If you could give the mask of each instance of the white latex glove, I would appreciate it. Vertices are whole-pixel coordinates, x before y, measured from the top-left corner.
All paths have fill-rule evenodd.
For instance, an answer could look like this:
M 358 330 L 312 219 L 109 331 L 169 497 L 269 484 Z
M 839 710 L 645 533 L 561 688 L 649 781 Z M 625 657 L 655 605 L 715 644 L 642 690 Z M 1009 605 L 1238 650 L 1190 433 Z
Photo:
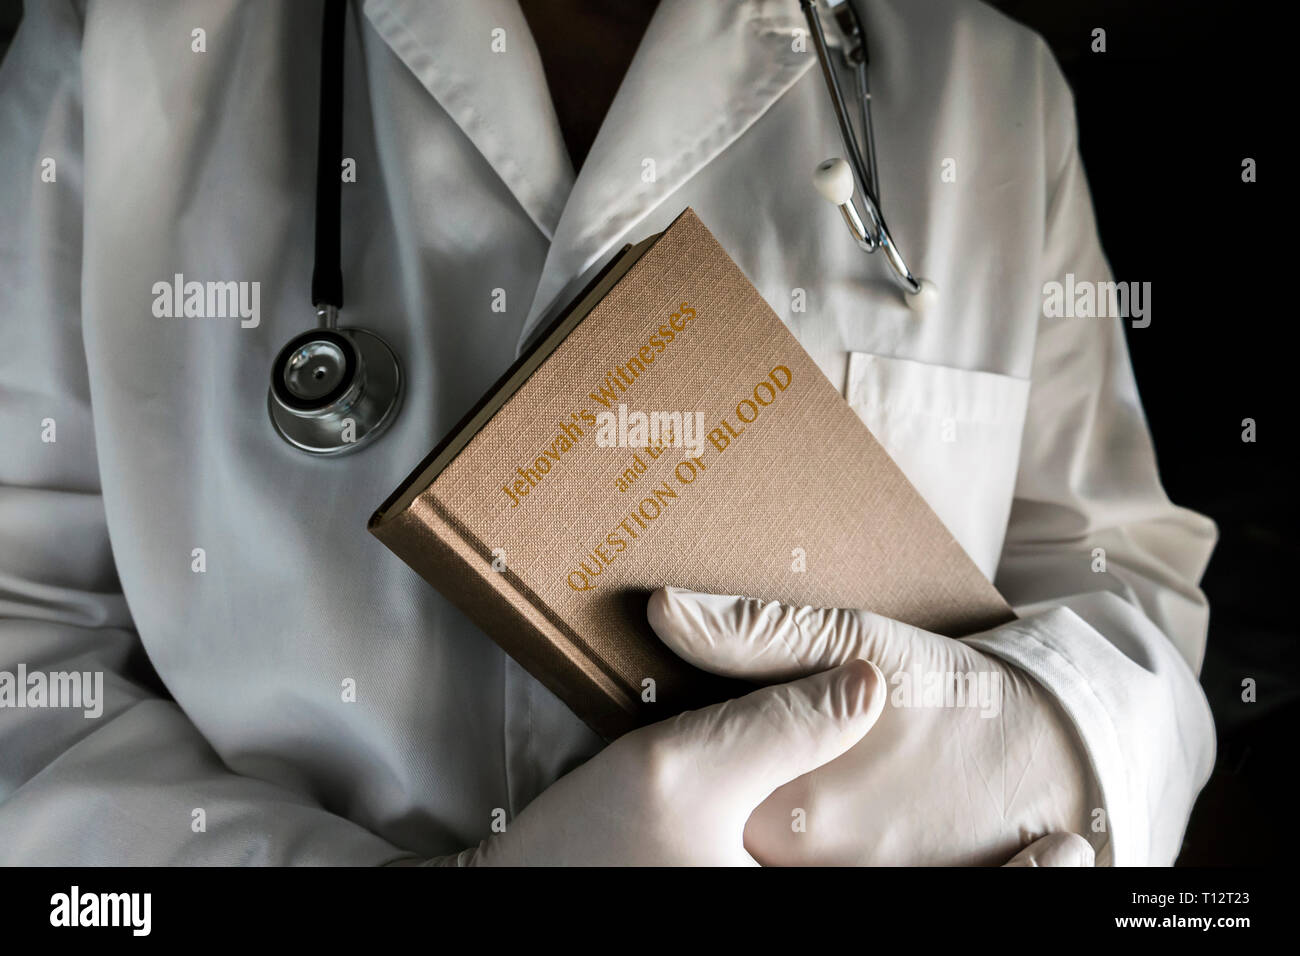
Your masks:
M 456 857 L 435 862 L 454 865 L 755 865 L 743 844 L 746 823 L 754 809 L 779 787 L 845 753 L 865 735 L 881 714 L 885 696 L 882 674 L 875 667 L 858 661 L 787 684 L 762 688 L 736 700 L 689 712 L 627 734 L 548 788 L 500 833 Z
M 890 699 L 873 731 L 844 756 L 780 788 L 752 815 L 745 831 L 745 847 L 762 864 L 998 865 L 1035 839 L 1057 831 L 1086 832 L 1096 798 L 1088 766 L 1074 732 L 1050 695 L 1022 671 L 962 643 L 864 611 L 788 607 L 738 597 L 707 595 L 671 588 L 654 592 L 647 608 L 650 622 L 662 640 L 687 661 L 712 672 L 764 682 L 787 680 L 859 659 L 873 660 L 884 674 Z M 922 702 L 928 676 L 957 673 L 983 681 L 997 715 L 985 716 L 983 706 L 900 706 L 904 684 Z
M 1095 859 L 1094 850 L 1087 840 L 1075 833 L 1053 833 L 1036 840 L 1005 864 L 1004 867 L 1093 867 Z

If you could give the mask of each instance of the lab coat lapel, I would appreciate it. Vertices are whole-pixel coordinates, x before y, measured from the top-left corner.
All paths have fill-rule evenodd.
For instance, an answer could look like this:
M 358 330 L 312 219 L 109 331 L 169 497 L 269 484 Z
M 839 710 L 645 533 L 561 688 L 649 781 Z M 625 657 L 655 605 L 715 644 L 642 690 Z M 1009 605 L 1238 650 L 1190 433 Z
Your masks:
M 432 4 L 415 0 L 366 0 L 363 11 L 375 30 L 469 138 L 546 237 L 551 239 L 573 184 L 573 172 L 552 103 L 538 52 L 518 4 L 512 0 L 480 0 Z
M 521 348 L 552 302 L 569 283 L 612 250 L 616 242 L 753 124 L 816 60 L 806 37 L 795 38 L 807 29 L 796 0 L 744 0 L 737 2 L 663 0 L 652 20 L 580 172 L 561 217 L 519 344 Z

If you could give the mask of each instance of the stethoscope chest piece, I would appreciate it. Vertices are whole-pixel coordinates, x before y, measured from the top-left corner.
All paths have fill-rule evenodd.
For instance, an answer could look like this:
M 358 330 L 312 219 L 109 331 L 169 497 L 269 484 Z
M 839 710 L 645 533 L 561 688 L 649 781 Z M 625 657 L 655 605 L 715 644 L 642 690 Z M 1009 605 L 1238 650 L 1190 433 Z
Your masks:
M 277 434 L 291 445 L 312 455 L 335 456 L 357 450 L 379 436 L 391 424 L 399 409 L 403 386 L 399 363 L 392 349 L 377 334 L 355 327 L 338 328 L 338 314 L 343 305 L 343 281 L 340 258 L 341 234 L 341 174 L 343 122 L 343 89 L 342 72 L 346 0 L 326 0 L 322 33 L 320 119 L 317 148 L 315 251 L 310 297 L 317 315 L 317 327 L 293 338 L 279 352 L 272 367 L 268 401 L 269 416 Z
M 402 394 L 401 370 L 395 354 L 380 337 L 363 329 L 322 327 L 302 333 L 286 344 L 277 355 L 272 370 L 267 404 L 274 428 L 285 441 L 303 451 L 318 455 L 338 455 L 356 450 L 380 435 L 396 416 Z

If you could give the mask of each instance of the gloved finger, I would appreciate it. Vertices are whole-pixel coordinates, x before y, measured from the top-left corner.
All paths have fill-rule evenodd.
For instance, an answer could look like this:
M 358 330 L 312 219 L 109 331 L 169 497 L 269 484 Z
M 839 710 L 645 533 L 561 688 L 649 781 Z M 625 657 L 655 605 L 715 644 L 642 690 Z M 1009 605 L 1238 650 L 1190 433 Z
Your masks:
M 1033 842 L 1019 852 L 1004 866 L 1011 867 L 1093 867 L 1096 860 L 1091 844 L 1079 834 L 1068 832 L 1056 832 L 1044 836 Z
M 835 759 L 857 744 L 879 717 L 885 703 L 886 689 L 882 673 L 871 663 L 856 659 L 843 666 L 792 682 L 763 688 L 731 701 L 686 713 L 662 725 L 672 736 L 673 747 L 667 749 L 669 766 L 657 768 L 669 776 L 664 782 L 671 787 L 676 773 L 710 777 L 735 790 L 743 805 L 742 821 L 777 788 Z
M 797 607 L 750 598 L 708 594 L 668 586 L 655 591 L 648 600 L 647 619 L 660 638 L 680 657 L 698 667 L 714 673 L 760 681 L 778 681 L 824 670 L 857 658 L 870 659 L 890 674 L 904 667 L 909 655 L 921 654 L 923 642 L 934 639 L 934 635 L 898 621 L 862 610 Z

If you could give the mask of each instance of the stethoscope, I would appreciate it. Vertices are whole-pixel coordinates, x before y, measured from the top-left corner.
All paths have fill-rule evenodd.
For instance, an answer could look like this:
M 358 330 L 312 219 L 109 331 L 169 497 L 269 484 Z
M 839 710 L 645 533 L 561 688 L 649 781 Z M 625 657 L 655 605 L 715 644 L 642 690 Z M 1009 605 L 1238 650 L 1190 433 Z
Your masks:
M 853 71 L 861 110 L 861 123 L 865 152 L 857 137 L 826 42 L 815 0 L 800 0 L 830 97 L 848 162 L 841 158 L 827 159 L 816 167 L 812 180 L 820 194 L 839 209 L 857 245 L 867 253 L 882 252 L 894 280 L 901 289 L 910 308 L 918 312 L 926 310 L 936 295 L 933 284 L 913 275 L 888 229 L 882 213 L 871 111 L 871 96 L 868 78 L 869 57 L 865 28 L 849 0 L 824 0 L 833 16 L 840 35 L 842 56 L 845 64 Z M 865 208 L 867 225 L 854 202 L 855 180 Z
M 403 380 L 396 354 L 379 335 L 364 329 L 338 326 L 338 314 L 344 302 L 340 255 L 341 227 L 340 223 L 343 107 L 343 61 L 346 0 L 325 0 L 322 40 L 320 113 L 317 156 L 315 254 L 311 290 L 318 326 L 293 338 L 279 352 L 272 367 L 268 406 L 274 430 L 290 445 L 314 455 L 338 455 L 358 449 L 377 438 L 396 418 L 402 394 Z
M 343 304 L 340 241 L 344 27 L 347 0 L 326 0 L 322 41 L 320 116 L 317 157 L 315 261 L 312 278 L 312 298 L 318 326 L 293 338 L 279 352 L 272 367 L 267 406 L 276 432 L 292 446 L 314 455 L 338 455 L 360 448 L 380 435 L 396 418 L 402 394 L 402 375 L 396 354 L 379 335 L 364 329 L 338 326 L 338 314 Z M 914 310 L 922 310 L 933 296 L 933 285 L 913 275 L 889 232 L 882 213 L 871 115 L 866 34 L 849 0 L 826 0 L 841 35 L 841 51 L 846 65 L 854 71 L 861 109 L 863 145 L 858 142 L 813 0 L 800 0 L 830 97 L 848 159 L 830 158 L 816 167 L 813 183 L 822 196 L 839 208 L 856 244 L 867 253 L 882 251 L 893 278 Z M 855 191 L 861 195 L 865 219 L 854 201 Z

